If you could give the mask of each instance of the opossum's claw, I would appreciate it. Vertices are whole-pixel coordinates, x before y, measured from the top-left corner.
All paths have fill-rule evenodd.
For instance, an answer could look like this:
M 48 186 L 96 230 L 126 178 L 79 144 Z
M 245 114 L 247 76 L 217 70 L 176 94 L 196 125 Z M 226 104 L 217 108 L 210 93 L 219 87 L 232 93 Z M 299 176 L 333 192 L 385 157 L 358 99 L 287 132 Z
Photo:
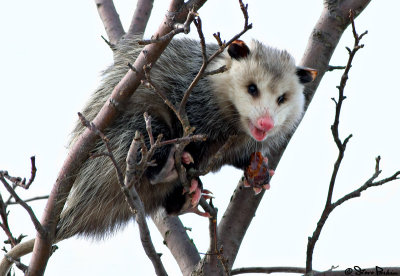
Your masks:
M 263 189 L 267 190 L 270 189 L 270 183 L 269 185 L 270 180 L 274 173 L 274 171 L 268 168 L 268 159 L 262 156 L 261 152 L 254 152 L 251 156 L 249 165 L 244 172 L 245 178 L 243 183 L 245 187 L 252 187 L 255 193 L 255 194 L 259 194 Z
M 196 206 L 198 205 L 202 195 L 201 194 L 201 190 L 200 188 L 196 188 L 196 189 L 193 194 L 192 192 L 191 199 L 191 204 L 192 206 Z
M 213 194 L 212 192 L 206 189 L 203 189 L 202 192 L 202 194 L 201 194 L 204 199 L 208 199 L 215 198 L 215 197 L 209 194 Z
M 183 152 L 182 155 L 182 162 L 187 165 L 191 164 L 189 163 L 194 163 L 194 159 L 193 158 L 189 152 Z
M 188 212 L 191 212 L 204 217 L 211 218 L 211 215 L 207 212 L 203 212 L 198 209 L 198 206 L 195 206 L 188 210 Z
M 197 179 L 192 179 L 191 181 L 191 185 L 189 189 L 189 194 L 190 194 L 196 191 L 197 190 L 199 185 L 198 186 L 198 182 Z

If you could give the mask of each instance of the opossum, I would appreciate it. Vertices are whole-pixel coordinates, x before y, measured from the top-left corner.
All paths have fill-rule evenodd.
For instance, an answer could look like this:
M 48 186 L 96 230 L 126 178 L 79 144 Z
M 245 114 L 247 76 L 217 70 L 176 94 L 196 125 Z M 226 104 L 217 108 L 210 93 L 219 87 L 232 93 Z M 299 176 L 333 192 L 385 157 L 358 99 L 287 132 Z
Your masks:
M 219 150 L 230 136 L 236 135 L 235 142 L 225 153 L 222 159 L 214 164 L 211 171 L 218 171 L 225 163 L 244 170 L 249 164 L 251 153 L 256 152 L 268 153 L 269 149 L 277 146 L 292 130 L 302 115 L 304 106 L 303 84 L 313 80 L 316 72 L 312 69 L 296 67 L 293 57 L 286 51 L 273 48 L 254 40 L 247 46 L 243 41 L 236 41 L 229 46 L 228 50 L 209 65 L 209 71 L 225 65 L 228 71 L 202 78 L 194 89 L 187 103 L 186 109 L 191 126 L 195 127 L 195 134 L 206 134 L 206 141 L 190 143 L 184 150 L 193 158 L 196 169 L 202 170 L 206 167 L 210 158 Z M 132 218 L 132 214 L 117 183 L 116 173 L 110 159 L 104 158 L 87 159 L 80 170 L 61 216 L 56 236 L 58 241 L 77 234 L 99 238 L 113 232 Z M 128 104 L 124 107 L 121 116 L 104 132 L 114 149 L 114 156 L 124 170 L 126 154 L 136 131 L 146 134 L 146 129 L 143 113 L 146 112 L 152 116 L 152 129 L 154 137 L 162 133 L 165 140 L 183 136 L 180 122 L 172 111 L 154 91 L 141 85 L 135 93 Z M 156 150 L 153 158 L 157 165 L 147 169 L 141 183 L 136 188 L 143 202 L 147 214 L 155 213 L 159 208 L 165 208 L 168 214 L 176 214 L 185 213 L 182 209 L 191 196 L 183 193 L 183 187 L 173 166 L 174 146 L 165 146 Z M 165 93 L 172 103 L 179 103 L 185 91 L 199 70 L 202 64 L 202 54 L 199 42 L 191 39 L 180 39 L 172 41 L 151 70 L 151 79 Z M 88 120 L 92 120 L 108 98 L 112 90 L 129 69 L 127 63 L 133 61 L 141 51 L 136 39 L 126 39 L 119 44 L 116 52 L 114 65 L 105 71 L 103 83 L 94 93 L 83 110 L 83 114 Z M 84 127 L 78 122 L 73 132 L 72 142 L 84 131 Z M 99 141 L 92 153 L 106 151 L 103 142 Z M 206 46 L 209 54 L 215 52 L 219 46 L 211 44 Z M 149 139 L 146 135 L 145 143 L 149 146 Z
M 204 141 L 190 143 L 184 150 L 183 160 L 193 160 L 195 169 L 203 170 L 209 165 L 209 161 L 231 136 L 235 136 L 234 141 L 219 160 L 213 163 L 212 171 L 217 171 L 224 165 L 232 165 L 244 171 L 250 164 L 250 156 L 255 152 L 266 155 L 290 135 L 302 115 L 304 107 L 303 85 L 315 79 L 316 71 L 308 68 L 296 67 L 293 57 L 286 51 L 273 48 L 254 40 L 247 46 L 244 42 L 237 40 L 230 45 L 227 50 L 209 64 L 208 69 L 210 71 L 225 65 L 227 70 L 223 73 L 208 75 L 200 80 L 193 90 L 186 105 L 187 113 L 191 126 L 195 127 L 194 134 L 204 134 L 208 138 Z M 78 174 L 57 227 L 56 242 L 75 235 L 99 238 L 107 236 L 128 222 L 133 216 L 122 194 L 113 165 L 108 157 L 91 158 L 84 162 Z M 119 106 L 122 114 L 104 133 L 108 138 L 115 157 L 120 167 L 125 170 L 125 159 L 136 130 L 145 135 L 145 145 L 149 145 L 143 113 L 151 114 L 153 137 L 163 133 L 163 140 L 181 137 L 183 132 L 181 125 L 175 114 L 152 89 L 140 86 L 126 106 Z M 198 203 L 198 192 L 203 188 L 199 184 L 195 187 L 197 199 L 193 201 L 194 194 L 184 192 L 173 163 L 175 147 L 171 145 L 158 148 L 153 157 L 157 166 L 148 167 L 140 184 L 136 188 L 143 202 L 146 214 L 151 214 L 163 208 L 170 214 L 178 215 L 186 212 Z M 202 52 L 199 42 L 191 39 L 178 39 L 172 41 L 151 70 L 151 79 L 167 96 L 171 102 L 175 104 L 180 102 L 185 91 L 199 70 L 202 64 Z M 141 50 L 137 38 L 128 38 L 121 41 L 117 46 L 114 57 L 114 64 L 105 71 L 102 83 L 89 100 L 82 113 L 89 120 L 93 120 L 110 95 L 113 89 L 130 68 L 126 65 L 136 59 Z M 84 126 L 78 121 L 72 133 L 71 145 L 84 130 Z M 104 143 L 99 140 L 91 153 L 100 153 L 106 151 Z M 208 54 L 215 52 L 220 46 L 210 43 L 207 47 Z M 256 163 L 262 161 L 258 153 Z M 33 244 L 32 239 L 29 244 L 31 251 Z M 246 183 L 251 186 L 255 179 Z M 268 167 L 262 166 L 263 171 Z

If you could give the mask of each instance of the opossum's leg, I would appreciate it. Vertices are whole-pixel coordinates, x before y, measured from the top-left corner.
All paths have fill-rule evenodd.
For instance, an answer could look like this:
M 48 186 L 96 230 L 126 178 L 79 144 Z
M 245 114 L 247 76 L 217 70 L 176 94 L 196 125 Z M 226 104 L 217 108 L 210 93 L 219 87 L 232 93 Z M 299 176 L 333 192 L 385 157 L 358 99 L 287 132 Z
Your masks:
M 171 147 L 167 158 L 164 165 L 163 166 L 159 173 L 151 177 L 150 182 L 152 184 L 171 182 L 177 179 L 178 179 L 178 173 L 175 167 L 175 162 L 174 155 L 176 151 L 176 147 Z M 183 164 L 187 164 L 194 163 L 192 156 L 187 152 L 183 152 L 182 155 L 182 162 Z M 189 192 L 190 193 L 194 192 L 196 187 L 192 185 Z
M 250 163 L 244 172 L 245 176 L 244 185 L 246 187 L 252 187 L 255 193 L 256 194 L 260 193 L 263 189 L 267 190 L 271 188 L 269 183 L 271 178 L 274 173 L 274 171 L 268 168 L 268 159 L 262 156 L 261 152 L 256 152 L 251 155 L 250 159 Z
M 159 173 L 155 175 L 150 178 L 150 183 L 154 185 L 155 184 L 166 182 L 171 182 L 177 179 L 178 177 L 178 173 L 175 167 L 175 162 L 174 157 L 175 151 L 175 147 L 171 147 L 166 161 Z

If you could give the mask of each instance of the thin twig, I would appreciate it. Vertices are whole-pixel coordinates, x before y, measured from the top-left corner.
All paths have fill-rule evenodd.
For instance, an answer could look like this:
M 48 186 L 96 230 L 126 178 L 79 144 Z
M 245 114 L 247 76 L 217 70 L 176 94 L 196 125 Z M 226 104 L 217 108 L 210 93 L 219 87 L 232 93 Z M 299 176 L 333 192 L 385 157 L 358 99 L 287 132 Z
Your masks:
M 192 10 L 188 14 L 186 21 L 182 24 L 175 24 L 174 29 L 170 31 L 170 32 L 163 36 L 145 40 L 142 40 L 137 43 L 140 45 L 147 45 L 149 44 L 163 42 L 171 39 L 176 35 L 180 33 L 183 33 L 188 34 L 190 31 L 190 25 L 198 14 Z
M 22 200 L 11 186 L 1 174 L 0 176 L 0 180 L 3 184 L 9 193 L 14 197 L 15 201 L 23 207 L 28 213 L 34 225 L 37 232 L 43 237 L 47 236 L 47 231 L 44 229 L 34 213 L 32 209 L 27 203 Z
M 16 246 L 18 243 L 16 239 L 12 234 L 8 223 L 8 217 L 7 204 L 4 202 L 2 197 L 0 193 L 0 214 L 2 221 L 2 223 L 0 223 L 0 226 L 8 237 L 8 240 L 12 247 Z
M 228 70 L 226 66 L 227 65 L 225 65 L 221 66 L 221 67 L 211 71 L 208 71 L 204 72 L 203 77 L 217 74 L 225 72 Z
M 345 66 L 335 66 L 329 65 L 326 71 L 342 70 L 343 70 L 347 67 Z
M 43 196 L 38 196 L 23 200 L 23 201 L 27 203 L 28 202 L 30 202 L 40 200 L 48 199 L 50 197 L 47 195 Z M 15 201 L 10 201 L 12 200 L 8 201 L 7 200 L 6 204 L 10 205 L 14 205 L 19 203 Z
M 31 175 L 29 180 L 27 184 L 26 182 L 26 178 L 16 177 L 10 176 L 7 171 L 0 171 L 0 174 L 5 178 L 12 182 L 15 185 L 23 188 L 27 190 L 33 182 L 35 178 L 37 170 L 36 166 L 35 165 L 35 156 L 33 156 L 30 158 L 31 162 Z M 15 188 L 16 187 L 12 188 L 15 189 Z
M 103 36 L 100 37 L 103 39 L 103 40 L 113 52 L 116 48 L 114 44 L 113 44 L 109 41 Z
M 150 144 L 152 147 L 154 144 L 154 137 L 152 133 L 151 122 L 151 116 L 146 112 L 144 113 L 144 117 L 146 124 L 146 128 L 148 136 L 149 136 Z

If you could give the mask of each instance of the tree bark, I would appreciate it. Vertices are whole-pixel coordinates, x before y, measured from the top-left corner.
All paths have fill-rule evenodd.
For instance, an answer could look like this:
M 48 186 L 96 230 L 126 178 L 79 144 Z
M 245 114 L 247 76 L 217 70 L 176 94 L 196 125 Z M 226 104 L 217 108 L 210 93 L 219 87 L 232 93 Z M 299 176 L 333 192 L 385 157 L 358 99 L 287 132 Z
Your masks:
M 137 34 L 144 33 L 145 30 L 152 11 L 153 5 L 154 0 L 138 0 L 136 8 L 128 31 L 128 35 L 132 35 Z
M 109 41 L 114 46 L 125 33 L 121 22 L 112 0 L 95 0 L 96 6 L 100 17 L 104 25 Z

